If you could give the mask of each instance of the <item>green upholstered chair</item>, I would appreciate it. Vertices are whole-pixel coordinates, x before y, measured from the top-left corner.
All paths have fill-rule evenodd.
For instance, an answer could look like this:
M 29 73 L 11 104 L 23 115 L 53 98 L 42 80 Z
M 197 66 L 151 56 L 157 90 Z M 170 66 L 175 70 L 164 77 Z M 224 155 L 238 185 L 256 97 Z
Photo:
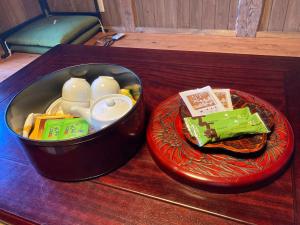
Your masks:
M 98 18 L 94 16 L 80 15 L 68 15 L 66 16 L 50 16 L 39 19 L 29 24 L 18 31 L 9 36 L 6 40 L 11 50 L 20 52 L 37 53 L 41 54 L 47 51 L 51 48 L 59 44 L 79 44 L 85 42 L 100 30 L 100 26 Z

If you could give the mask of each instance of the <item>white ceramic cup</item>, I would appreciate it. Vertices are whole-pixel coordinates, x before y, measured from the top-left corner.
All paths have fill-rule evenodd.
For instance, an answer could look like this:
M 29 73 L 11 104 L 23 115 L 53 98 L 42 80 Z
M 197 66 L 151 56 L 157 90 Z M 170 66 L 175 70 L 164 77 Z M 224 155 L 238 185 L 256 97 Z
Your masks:
M 120 89 L 120 87 L 118 83 L 113 77 L 107 76 L 99 76 L 98 78 L 94 80 L 91 86 L 91 104 L 92 104 L 102 97 L 106 95 L 113 94 L 118 94 Z
M 88 107 L 90 106 L 90 102 L 91 88 L 89 84 L 85 79 L 81 78 L 75 78 L 73 77 L 64 83 L 62 90 L 62 101 L 61 106 L 63 110 L 63 112 L 68 114 L 72 112 L 70 110 L 72 106 L 84 107 Z
M 91 92 L 91 88 L 89 84 L 85 79 L 81 78 L 75 78 L 73 77 L 64 83 L 62 90 L 62 98 L 63 100 L 81 102 L 88 102 L 90 99 Z

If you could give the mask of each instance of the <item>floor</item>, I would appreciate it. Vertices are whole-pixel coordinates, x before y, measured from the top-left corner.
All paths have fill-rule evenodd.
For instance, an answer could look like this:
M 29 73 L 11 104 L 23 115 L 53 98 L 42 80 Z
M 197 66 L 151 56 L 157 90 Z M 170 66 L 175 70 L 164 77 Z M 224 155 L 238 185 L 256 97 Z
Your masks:
M 0 82 L 1 82 L 19 70 L 34 60 L 40 56 L 41 55 L 36 54 L 16 53 L 13 54 L 13 55 L 3 60 L 4 59 L 1 59 L 0 64 Z
M 145 48 L 156 49 L 181 50 L 192 51 L 218 52 L 247 54 L 264 55 L 287 56 L 291 56 L 300 57 L 300 33 L 292 33 L 288 34 L 274 33 L 258 32 L 257 37 L 255 38 L 236 38 L 233 31 L 215 31 L 210 33 L 205 32 L 193 34 L 179 34 L 137 33 L 127 33 L 126 36 L 114 44 L 113 47 Z M 0 82 L 1 82 L 40 56 L 35 54 L 16 53 L 6 59 L 0 61 Z M 101 45 L 101 41 L 105 34 L 99 33 L 86 43 L 86 45 Z

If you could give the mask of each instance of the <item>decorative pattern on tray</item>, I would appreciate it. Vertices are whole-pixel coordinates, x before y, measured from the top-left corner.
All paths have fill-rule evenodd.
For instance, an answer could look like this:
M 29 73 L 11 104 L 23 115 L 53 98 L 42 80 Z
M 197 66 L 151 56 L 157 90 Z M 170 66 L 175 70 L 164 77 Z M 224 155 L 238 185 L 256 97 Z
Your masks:
M 218 150 L 199 148 L 189 142 L 185 137 L 182 131 L 183 126 L 179 109 L 182 103 L 179 95 L 171 97 L 160 104 L 154 112 L 149 125 L 147 134 L 148 142 L 152 155 L 158 164 L 166 170 L 183 178 L 196 183 L 221 186 L 226 185 L 232 186 L 247 185 L 263 180 L 275 174 L 287 163 L 293 152 L 293 133 L 289 124 L 285 117 L 272 106 L 268 103 L 252 95 L 239 91 L 233 91 L 248 101 L 257 104 L 273 113 L 274 117 L 274 126 L 273 131 L 269 137 L 265 148 L 255 154 L 245 155 L 239 155 Z

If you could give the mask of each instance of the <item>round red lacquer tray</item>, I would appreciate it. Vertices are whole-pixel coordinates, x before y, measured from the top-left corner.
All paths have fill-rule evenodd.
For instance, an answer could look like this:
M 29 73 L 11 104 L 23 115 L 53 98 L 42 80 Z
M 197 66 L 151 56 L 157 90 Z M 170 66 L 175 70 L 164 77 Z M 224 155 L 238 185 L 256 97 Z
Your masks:
M 155 161 L 163 170 L 176 179 L 185 183 L 207 189 L 213 191 L 240 191 L 252 187 L 256 187 L 276 177 L 284 169 L 292 155 L 293 151 L 294 137 L 291 127 L 285 116 L 270 104 L 259 98 L 241 91 L 231 90 L 231 91 L 247 100 L 248 102 L 256 104 L 271 112 L 274 116 L 274 124 L 273 132 L 269 135 L 266 147 L 262 151 L 257 154 L 251 154 L 244 156 L 224 152 L 207 150 L 199 148 L 187 141 L 182 132 L 182 122 L 179 111 L 181 100 L 179 95 L 171 97 L 159 104 L 152 114 L 147 131 L 147 140 L 151 154 Z

